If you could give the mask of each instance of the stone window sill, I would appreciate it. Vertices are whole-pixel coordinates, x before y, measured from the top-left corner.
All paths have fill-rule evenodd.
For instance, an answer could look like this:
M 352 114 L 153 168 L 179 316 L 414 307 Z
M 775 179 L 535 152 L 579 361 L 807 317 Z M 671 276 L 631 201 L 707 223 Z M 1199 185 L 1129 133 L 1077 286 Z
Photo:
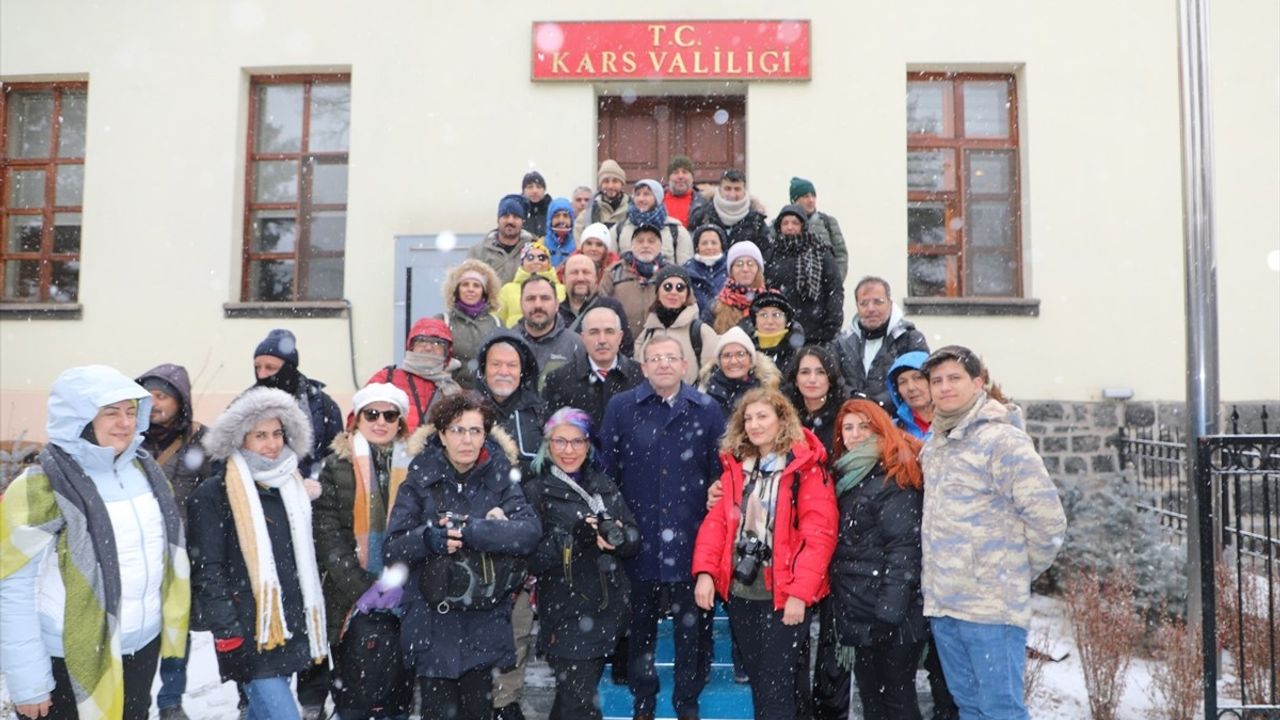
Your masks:
M 344 301 L 298 301 L 296 302 L 245 302 L 223 303 L 224 318 L 337 318 L 346 316 L 350 305 Z
M 0 320 L 82 320 L 83 306 L 79 303 L 28 303 L 2 302 L 0 306 Z
M 1040 300 L 1033 298 L 905 298 L 904 303 L 906 314 L 913 315 L 956 316 L 999 316 L 1038 317 L 1040 308 Z

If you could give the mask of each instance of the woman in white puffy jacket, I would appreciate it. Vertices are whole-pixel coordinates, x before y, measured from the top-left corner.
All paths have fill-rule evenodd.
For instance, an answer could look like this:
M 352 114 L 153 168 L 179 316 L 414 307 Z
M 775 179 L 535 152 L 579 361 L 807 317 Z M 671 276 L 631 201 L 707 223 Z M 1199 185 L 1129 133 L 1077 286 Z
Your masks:
M 0 669 L 6 676 L 7 690 L 20 715 L 32 718 L 147 718 L 152 684 L 159 658 L 184 656 L 190 603 L 189 571 L 178 509 L 163 471 L 140 446 L 149 421 L 151 398 L 149 392 L 114 368 L 88 365 L 63 371 L 52 386 L 48 406 L 48 444 L 33 465 L 15 480 L 0 500 Z

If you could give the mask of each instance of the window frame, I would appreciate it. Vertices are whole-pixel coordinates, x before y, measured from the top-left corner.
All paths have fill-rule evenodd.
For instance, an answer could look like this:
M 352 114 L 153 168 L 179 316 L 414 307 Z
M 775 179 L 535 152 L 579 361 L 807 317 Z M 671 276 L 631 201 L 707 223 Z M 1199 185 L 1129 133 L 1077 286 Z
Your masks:
M 945 296 L 911 296 L 918 300 L 983 301 L 1019 300 L 1026 297 L 1021 204 L 1021 147 L 1017 74 L 1012 72 L 907 71 L 906 83 L 947 81 L 951 83 L 951 114 L 943 120 L 951 126 L 950 138 L 907 132 L 907 151 L 952 150 L 955 160 L 955 186 L 953 190 L 929 191 L 907 189 L 907 211 L 916 203 L 930 202 L 943 204 L 946 242 L 939 244 L 912 243 L 908 235 L 908 278 L 910 278 L 910 258 L 916 256 L 955 257 L 955 269 L 948 271 Z M 1010 207 L 1013 291 L 1008 295 L 968 295 L 966 285 L 967 255 L 1001 254 L 1005 248 L 988 248 L 968 243 L 968 220 L 969 202 L 982 201 L 982 197 L 969 197 L 969 151 L 1007 151 L 1011 153 L 1008 202 Z M 1007 118 L 1009 133 L 1007 138 L 970 138 L 964 136 L 964 84 L 970 81 L 1005 83 L 1008 94 Z M 958 217 L 966 219 L 964 223 L 952 223 Z
M 81 91 L 85 94 L 87 115 L 88 81 L 53 81 L 49 82 L 0 82 L 0 304 L 28 307 L 41 306 L 58 306 L 77 307 L 80 301 L 80 271 L 77 267 L 76 297 L 72 300 L 60 301 L 49 297 L 54 263 L 80 262 L 83 243 L 83 193 L 79 205 L 57 206 L 57 168 L 66 165 L 85 165 L 86 154 L 75 157 L 59 157 L 58 150 L 62 127 L 62 107 L 65 91 Z M 49 154 L 41 158 L 9 158 L 8 153 L 9 124 L 8 119 L 9 99 L 11 92 L 52 90 L 53 96 Z M 11 175 L 18 170 L 39 170 L 45 173 L 42 207 L 38 208 L 10 208 Z M 40 263 L 39 284 L 36 298 L 11 298 L 6 295 L 8 265 L 9 261 L 36 261 Z M 40 249 L 36 252 L 13 252 L 9 250 L 10 222 L 13 217 L 40 217 L 42 223 Z M 54 253 L 54 243 L 56 230 L 55 217 L 66 212 L 81 215 L 80 236 L 77 251 L 73 253 Z
M 350 150 L 336 151 L 311 151 L 311 95 L 314 84 L 345 83 L 351 85 L 351 73 L 254 74 L 250 77 L 245 157 L 245 196 L 244 200 L 240 299 L 241 303 L 293 304 L 315 302 L 332 302 L 307 300 L 307 270 L 311 259 L 338 258 L 345 260 L 345 239 L 342 251 L 311 252 L 311 212 L 342 211 L 345 223 L 348 203 L 313 203 L 311 197 L 314 165 L 329 162 L 341 162 L 349 168 Z M 299 85 L 303 86 L 301 138 L 298 153 L 260 153 L 256 151 L 258 108 L 258 88 L 270 85 Z M 253 250 L 254 227 L 253 216 L 255 212 L 272 210 L 294 211 L 297 216 L 295 249 L 291 252 L 262 252 Z M 256 161 L 298 161 L 297 199 L 293 202 L 256 202 Z M 265 300 L 251 297 L 252 266 L 257 261 L 292 260 L 294 264 L 291 298 L 283 300 Z

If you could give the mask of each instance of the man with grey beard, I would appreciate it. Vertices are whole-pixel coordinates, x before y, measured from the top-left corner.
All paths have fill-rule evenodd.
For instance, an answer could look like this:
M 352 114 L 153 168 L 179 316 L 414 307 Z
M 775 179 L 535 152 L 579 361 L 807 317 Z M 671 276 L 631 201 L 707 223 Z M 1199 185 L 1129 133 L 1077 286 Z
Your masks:
M 559 305 L 554 286 L 548 278 L 538 275 L 532 275 L 521 284 L 520 304 L 523 315 L 519 328 L 520 335 L 529 345 L 538 363 L 538 389 L 542 388 L 547 373 L 567 363 L 576 356 L 585 353 L 585 348 L 579 336 L 566 328 L 558 313 Z

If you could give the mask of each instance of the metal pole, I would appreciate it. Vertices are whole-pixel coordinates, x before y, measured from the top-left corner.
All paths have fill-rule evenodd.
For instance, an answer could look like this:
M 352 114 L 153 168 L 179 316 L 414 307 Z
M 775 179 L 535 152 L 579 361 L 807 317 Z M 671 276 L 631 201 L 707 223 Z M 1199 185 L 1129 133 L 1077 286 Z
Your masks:
M 1212 125 L 1208 57 L 1208 0 L 1178 0 L 1183 210 L 1187 363 L 1186 367 L 1188 484 L 1190 488 L 1188 542 L 1189 620 L 1200 614 L 1203 630 L 1205 718 L 1216 717 L 1216 650 L 1214 634 L 1214 563 L 1216 559 L 1212 528 L 1201 526 L 1213 522 L 1213 495 L 1206 465 L 1208 458 L 1200 449 L 1200 438 L 1217 432 L 1218 380 L 1216 271 L 1213 226 L 1213 180 Z

